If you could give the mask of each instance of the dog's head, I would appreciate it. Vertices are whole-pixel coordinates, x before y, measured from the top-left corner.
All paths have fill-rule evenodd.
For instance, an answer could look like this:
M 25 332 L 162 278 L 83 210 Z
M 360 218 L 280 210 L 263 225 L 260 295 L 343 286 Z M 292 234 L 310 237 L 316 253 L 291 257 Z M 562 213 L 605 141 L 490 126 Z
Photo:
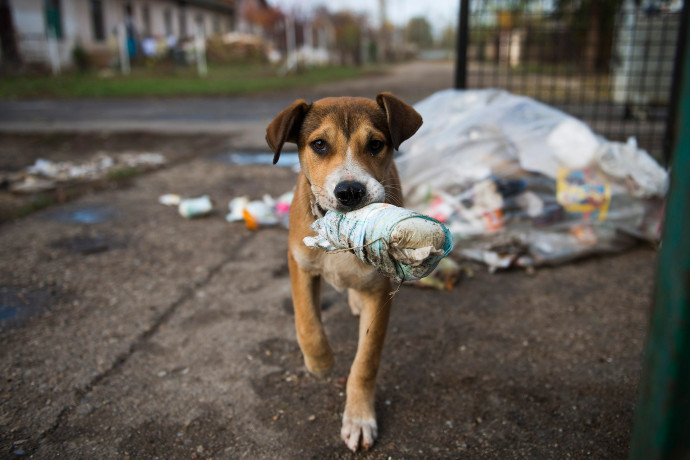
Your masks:
M 344 97 L 323 99 L 310 104 L 300 98 L 280 113 L 267 128 L 266 140 L 274 155 L 274 164 L 278 161 L 284 142 L 297 143 L 302 170 L 311 186 L 311 190 L 321 209 L 347 212 L 377 202 L 384 202 L 386 197 L 386 179 L 393 160 L 394 152 L 402 142 L 412 136 L 422 124 L 422 118 L 412 107 L 389 93 L 385 92 L 378 95 L 375 101 L 369 99 Z

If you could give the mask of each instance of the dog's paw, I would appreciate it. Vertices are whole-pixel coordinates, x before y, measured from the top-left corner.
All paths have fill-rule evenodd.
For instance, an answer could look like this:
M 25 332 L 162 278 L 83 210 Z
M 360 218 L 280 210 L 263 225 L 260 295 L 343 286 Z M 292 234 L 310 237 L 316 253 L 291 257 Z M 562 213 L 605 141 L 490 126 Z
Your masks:
M 361 444 L 363 450 L 368 450 L 373 446 L 378 434 L 377 424 L 374 418 L 367 419 L 351 418 L 344 415 L 341 431 L 341 437 L 351 451 L 356 452 Z

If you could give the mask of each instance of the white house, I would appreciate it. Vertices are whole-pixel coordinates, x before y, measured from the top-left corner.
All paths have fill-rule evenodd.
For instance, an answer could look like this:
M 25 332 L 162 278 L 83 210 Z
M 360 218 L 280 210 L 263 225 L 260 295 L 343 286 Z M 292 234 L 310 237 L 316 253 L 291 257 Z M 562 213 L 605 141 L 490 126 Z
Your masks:
M 79 44 L 95 61 L 105 62 L 113 55 L 116 30 L 121 23 L 125 25 L 131 54 L 140 53 L 143 40 L 150 38 L 171 44 L 200 32 L 205 36 L 234 31 L 236 20 L 234 0 L 9 0 L 20 56 L 25 63 L 51 63 L 51 46 L 54 59 L 56 55 L 62 66 L 71 65 L 73 49 Z M 48 39 L 55 36 L 54 42 Z

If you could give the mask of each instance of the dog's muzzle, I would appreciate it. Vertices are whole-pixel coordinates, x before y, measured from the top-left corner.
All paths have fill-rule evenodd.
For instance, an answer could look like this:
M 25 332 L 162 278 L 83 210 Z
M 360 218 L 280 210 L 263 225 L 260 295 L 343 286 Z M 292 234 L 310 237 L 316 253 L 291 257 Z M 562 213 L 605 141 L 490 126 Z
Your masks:
M 336 185 L 334 191 L 334 195 L 338 202 L 345 207 L 353 208 L 361 203 L 366 195 L 367 190 L 365 186 L 359 182 L 353 181 L 341 182 Z

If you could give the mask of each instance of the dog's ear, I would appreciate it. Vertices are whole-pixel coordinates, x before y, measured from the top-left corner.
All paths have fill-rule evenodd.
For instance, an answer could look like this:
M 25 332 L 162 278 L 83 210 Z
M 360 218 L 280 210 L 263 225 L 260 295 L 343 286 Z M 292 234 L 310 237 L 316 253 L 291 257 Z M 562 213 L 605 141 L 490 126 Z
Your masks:
M 310 107 L 304 99 L 298 99 L 278 114 L 272 122 L 268 126 L 266 132 L 266 140 L 270 148 L 274 153 L 273 165 L 277 163 L 284 143 L 289 142 L 297 143 L 299 132 L 304 116 Z
M 383 92 L 378 94 L 376 100 L 378 104 L 386 113 L 392 143 L 394 148 L 397 150 L 401 143 L 412 136 L 419 128 L 423 122 L 421 115 L 411 106 L 399 99 L 389 92 Z

